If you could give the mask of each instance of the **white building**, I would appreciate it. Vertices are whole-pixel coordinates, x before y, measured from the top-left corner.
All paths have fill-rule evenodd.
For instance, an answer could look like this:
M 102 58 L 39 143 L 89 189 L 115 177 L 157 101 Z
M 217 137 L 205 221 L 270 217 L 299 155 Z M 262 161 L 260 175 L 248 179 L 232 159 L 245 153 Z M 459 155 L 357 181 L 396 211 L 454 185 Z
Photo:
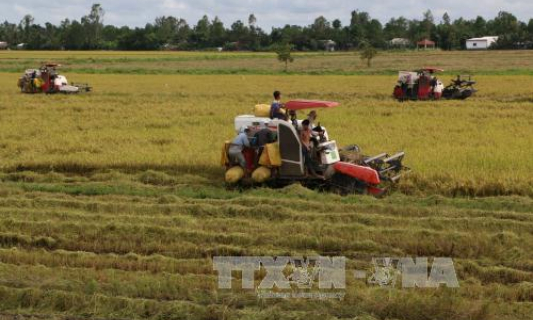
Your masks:
M 466 49 L 469 50 L 483 49 L 487 49 L 498 40 L 498 36 L 486 36 L 484 37 L 467 39 L 466 42 Z
M 323 47 L 325 51 L 332 52 L 336 51 L 335 50 L 336 42 L 330 39 L 326 40 L 319 40 L 319 41 Z
M 405 38 L 394 38 L 389 41 L 389 46 L 394 47 L 398 47 L 405 48 L 410 46 L 411 44 L 410 40 Z
M 0 41 L 0 50 L 2 50 L 7 49 L 8 45 L 8 43 L 6 42 Z

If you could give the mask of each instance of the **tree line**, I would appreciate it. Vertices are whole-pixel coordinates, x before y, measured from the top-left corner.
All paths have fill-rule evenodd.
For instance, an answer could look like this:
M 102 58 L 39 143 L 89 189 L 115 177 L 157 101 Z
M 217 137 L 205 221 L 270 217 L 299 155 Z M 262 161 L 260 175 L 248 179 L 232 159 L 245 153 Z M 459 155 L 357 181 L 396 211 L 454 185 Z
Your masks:
M 0 25 L 0 41 L 5 41 L 13 48 L 22 43 L 26 49 L 37 50 L 203 50 L 219 48 L 227 50 L 249 50 L 256 51 L 271 50 L 279 44 L 290 43 L 293 49 L 301 51 L 310 51 L 326 49 L 326 40 L 334 41 L 336 50 L 347 50 L 359 47 L 363 44 L 369 44 L 375 48 L 387 49 L 392 47 L 390 40 L 394 38 L 409 39 L 411 46 L 421 39 L 429 39 L 435 41 L 437 46 L 445 50 L 463 49 L 467 38 L 486 36 L 500 36 L 494 47 L 500 49 L 533 48 L 533 18 L 527 22 L 519 21 L 512 13 L 501 11 L 493 19 L 487 20 L 480 16 L 474 19 L 458 18 L 454 20 L 446 13 L 437 22 L 430 10 L 425 11 L 420 19 L 408 19 L 404 17 L 392 18 L 384 24 L 362 11 L 352 11 L 349 25 L 343 25 L 339 19 L 329 21 L 322 16 L 316 18 L 312 24 L 307 26 L 289 25 L 272 28 L 269 33 L 257 26 L 257 18 L 251 13 L 246 22 L 237 20 L 228 27 L 217 17 L 211 19 L 205 14 L 195 25 L 191 25 L 184 19 L 171 16 L 161 16 L 142 27 L 131 28 L 126 26 L 120 27 L 104 24 L 105 11 L 100 4 L 93 4 L 88 14 L 82 17 L 80 21 L 65 19 L 58 25 L 47 23 L 43 25 L 35 24 L 32 15 L 27 15 L 17 24 L 6 21 Z

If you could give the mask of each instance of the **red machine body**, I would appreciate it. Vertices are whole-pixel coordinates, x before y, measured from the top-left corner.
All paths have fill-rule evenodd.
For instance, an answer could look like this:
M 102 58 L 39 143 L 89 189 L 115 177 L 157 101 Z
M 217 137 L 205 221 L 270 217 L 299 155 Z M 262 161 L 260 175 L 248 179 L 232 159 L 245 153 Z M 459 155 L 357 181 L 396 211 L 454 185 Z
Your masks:
M 335 171 L 336 171 L 352 177 L 370 184 L 378 185 L 381 182 L 377 171 L 369 167 L 362 166 L 350 163 L 344 162 L 338 162 L 334 164 Z

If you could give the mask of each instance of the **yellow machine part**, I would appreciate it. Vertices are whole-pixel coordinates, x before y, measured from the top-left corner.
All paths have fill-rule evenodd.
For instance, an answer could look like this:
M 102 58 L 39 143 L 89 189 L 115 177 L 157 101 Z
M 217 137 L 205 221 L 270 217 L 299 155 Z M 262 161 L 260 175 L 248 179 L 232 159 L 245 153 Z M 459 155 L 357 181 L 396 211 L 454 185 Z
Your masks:
M 266 144 L 262 153 L 259 160 L 259 164 L 263 166 L 272 167 L 277 167 L 281 166 L 282 163 L 279 148 L 279 144 L 277 143 L 269 143 L 271 144 Z
M 39 78 L 36 78 L 32 81 L 34 81 L 34 87 L 37 88 L 41 88 L 44 83 L 44 81 L 43 80 Z
M 266 147 L 261 154 L 261 155 L 258 162 L 260 164 L 258 165 L 270 167 L 271 165 L 271 164 L 268 153 L 266 149 Z
M 230 143 L 230 141 L 225 141 L 225 142 L 222 149 L 221 156 L 221 166 L 225 166 L 229 164 L 228 151 Z
M 259 104 L 254 106 L 254 116 L 259 117 L 270 117 L 270 110 L 271 106 L 266 104 Z
M 269 143 L 271 144 L 266 144 L 265 149 L 267 151 L 271 166 L 277 167 L 282 165 L 282 162 L 278 143 Z
M 268 168 L 264 166 L 260 166 L 260 167 L 253 171 L 252 176 L 253 181 L 257 183 L 262 183 L 269 179 L 271 176 L 271 169 Z
M 225 176 L 225 181 L 228 183 L 232 184 L 236 183 L 244 177 L 244 170 L 242 167 L 238 166 L 234 166 L 226 171 Z

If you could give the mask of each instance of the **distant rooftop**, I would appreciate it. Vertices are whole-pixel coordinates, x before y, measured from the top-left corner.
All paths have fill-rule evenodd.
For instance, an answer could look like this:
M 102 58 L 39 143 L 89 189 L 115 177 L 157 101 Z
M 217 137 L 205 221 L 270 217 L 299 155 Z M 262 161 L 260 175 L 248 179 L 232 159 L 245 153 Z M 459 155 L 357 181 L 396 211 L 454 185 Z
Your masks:
M 471 38 L 466 40 L 477 41 L 488 40 L 490 41 L 499 39 L 498 38 L 498 36 L 483 36 L 485 37 Z

